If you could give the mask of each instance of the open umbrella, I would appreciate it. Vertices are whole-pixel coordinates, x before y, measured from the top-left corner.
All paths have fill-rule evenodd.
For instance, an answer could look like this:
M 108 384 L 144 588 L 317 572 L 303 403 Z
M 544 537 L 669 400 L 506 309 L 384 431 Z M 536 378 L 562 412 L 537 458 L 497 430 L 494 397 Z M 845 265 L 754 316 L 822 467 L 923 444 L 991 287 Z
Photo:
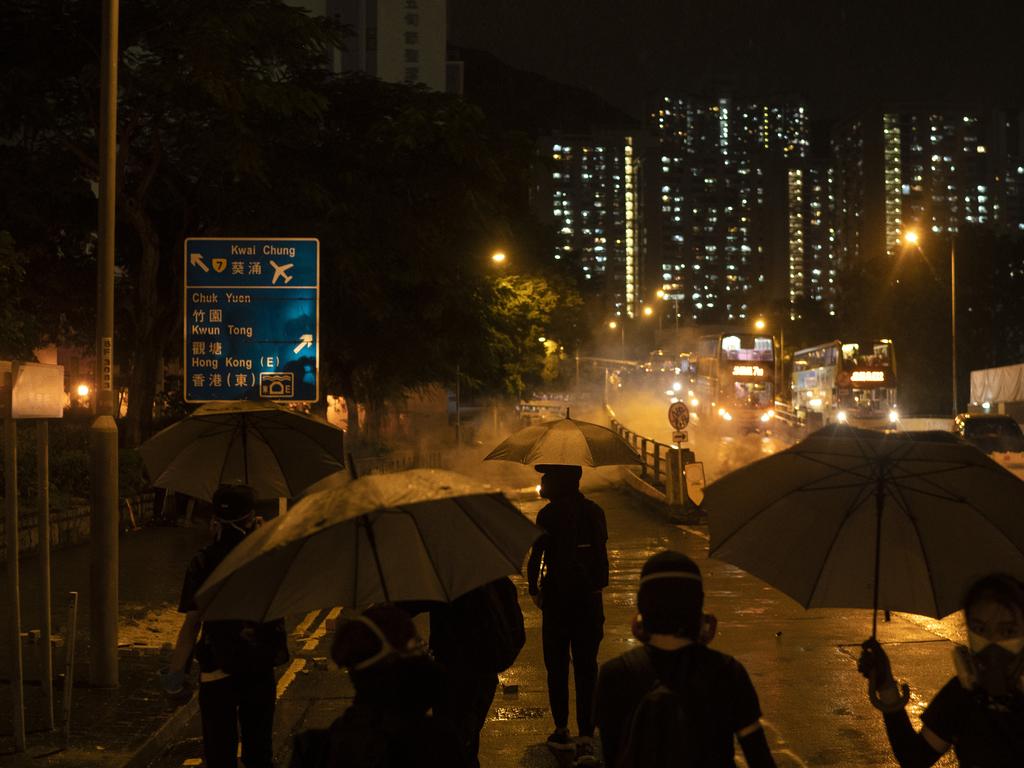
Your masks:
M 541 531 L 497 490 L 450 471 L 420 469 L 361 477 L 340 488 L 309 495 L 282 516 L 260 527 L 230 552 L 199 591 L 197 601 L 206 619 L 242 619 L 263 621 L 293 613 L 334 606 L 359 607 L 378 602 L 416 600 L 447 602 L 499 577 L 519 572 L 525 555 Z
M 343 470 L 343 431 L 323 421 L 269 402 L 251 401 L 234 401 L 205 404 L 183 420 L 163 430 L 141 446 L 139 450 L 154 486 L 209 500 L 219 485 L 226 483 L 243 483 L 252 487 L 257 498 L 291 498 L 329 474 Z
M 939 618 L 957 610 L 970 583 L 996 570 L 1024 577 L 1024 483 L 980 452 L 945 433 L 884 433 L 832 426 L 815 433 L 793 447 L 731 473 L 708 487 L 703 505 L 709 516 L 711 556 L 735 565 L 774 586 L 806 607 L 872 608 L 874 637 L 878 607 Z
M 486 456 L 484 460 L 505 460 L 529 465 L 540 464 L 557 464 L 595 467 L 609 465 L 639 464 L 644 462 L 634 449 L 611 429 L 595 424 L 567 417 L 524 428 L 511 435 Z

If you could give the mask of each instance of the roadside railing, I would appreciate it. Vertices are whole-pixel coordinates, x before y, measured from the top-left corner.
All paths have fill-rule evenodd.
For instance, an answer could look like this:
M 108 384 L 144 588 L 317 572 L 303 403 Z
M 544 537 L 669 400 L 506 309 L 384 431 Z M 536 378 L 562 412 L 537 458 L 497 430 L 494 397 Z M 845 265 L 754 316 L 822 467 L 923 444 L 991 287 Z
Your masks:
M 664 444 L 631 431 L 614 418 L 611 418 L 611 428 L 632 447 L 637 451 L 643 460 L 640 475 L 644 480 L 662 490 L 665 488 L 668 475 L 669 452 L 678 450 L 674 445 Z
M 355 458 L 356 471 L 359 476 L 371 474 L 391 473 L 420 468 L 440 468 L 444 466 L 442 451 L 438 450 L 421 451 L 417 450 L 399 450 L 383 456 L 374 456 Z

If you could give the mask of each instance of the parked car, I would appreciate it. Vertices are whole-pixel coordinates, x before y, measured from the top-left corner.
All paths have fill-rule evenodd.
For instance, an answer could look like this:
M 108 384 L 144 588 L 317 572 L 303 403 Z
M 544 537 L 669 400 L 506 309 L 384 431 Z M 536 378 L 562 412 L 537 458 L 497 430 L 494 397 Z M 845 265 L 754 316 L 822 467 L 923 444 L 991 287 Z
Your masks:
M 960 437 L 986 453 L 1001 452 L 1024 452 L 1024 434 L 1017 422 L 1008 416 L 991 414 L 970 414 L 962 413 L 954 419 L 953 432 Z

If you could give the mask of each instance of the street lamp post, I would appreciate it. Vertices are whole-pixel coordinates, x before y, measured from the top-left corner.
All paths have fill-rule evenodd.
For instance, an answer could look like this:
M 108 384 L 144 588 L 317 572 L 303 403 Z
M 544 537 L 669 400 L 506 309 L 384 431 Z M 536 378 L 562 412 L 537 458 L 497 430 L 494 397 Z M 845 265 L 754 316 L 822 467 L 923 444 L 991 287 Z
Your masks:
M 624 324 L 615 320 L 611 320 L 608 324 L 609 329 L 613 330 L 619 329 L 620 333 L 620 357 L 625 360 L 625 349 L 624 334 L 625 328 Z
M 956 330 L 956 279 L 955 256 L 955 232 L 950 230 L 950 275 L 951 279 L 950 294 L 951 326 L 951 373 L 952 377 L 951 392 L 952 401 L 951 406 L 951 415 L 955 419 L 958 413 L 957 351 Z M 920 245 L 920 236 L 916 230 L 909 230 L 903 233 L 903 240 L 908 244 L 915 247 L 923 255 Z

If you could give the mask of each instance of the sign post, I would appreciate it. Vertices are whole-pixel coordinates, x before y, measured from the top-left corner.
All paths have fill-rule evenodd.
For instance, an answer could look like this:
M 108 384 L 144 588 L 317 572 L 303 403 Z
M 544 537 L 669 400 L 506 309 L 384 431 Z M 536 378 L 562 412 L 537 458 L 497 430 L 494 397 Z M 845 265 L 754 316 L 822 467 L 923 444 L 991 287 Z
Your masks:
M 319 240 L 312 238 L 190 238 L 185 241 L 184 401 L 201 402 L 261 399 L 299 403 L 319 400 Z
M 669 406 L 668 415 L 669 422 L 673 429 L 673 440 L 676 445 L 676 450 L 670 452 L 668 466 L 670 481 L 667 485 L 670 504 L 681 506 L 684 511 L 691 505 L 686 482 L 686 464 L 693 462 L 694 458 L 693 452 L 682 447 L 689 438 L 685 429 L 688 425 L 690 420 L 690 411 L 683 401 L 675 401 Z

